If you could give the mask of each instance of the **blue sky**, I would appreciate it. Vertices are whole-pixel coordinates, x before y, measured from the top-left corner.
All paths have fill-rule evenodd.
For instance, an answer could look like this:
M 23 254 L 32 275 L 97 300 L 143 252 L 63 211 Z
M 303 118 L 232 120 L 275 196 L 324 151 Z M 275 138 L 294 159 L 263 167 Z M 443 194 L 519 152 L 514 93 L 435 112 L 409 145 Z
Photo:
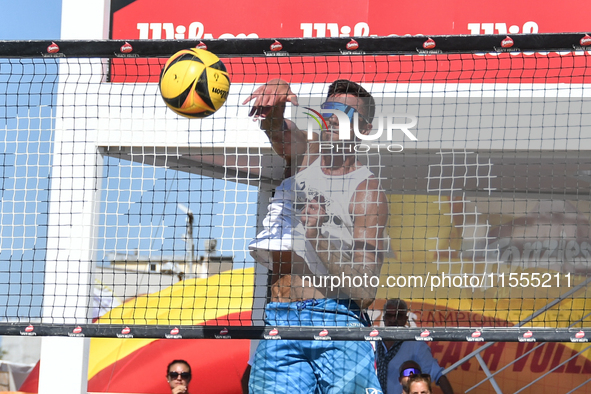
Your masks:
M 58 39 L 60 35 L 61 11 L 61 0 L 0 0 L 0 40 L 24 40 L 47 39 Z
M 104 162 L 105 172 L 105 179 L 103 183 L 102 203 L 98 239 L 98 262 L 104 260 L 103 255 L 115 251 L 122 253 L 134 253 L 137 249 L 141 255 L 149 255 L 154 258 L 175 256 L 180 257 L 185 254 L 186 246 L 182 236 L 186 233 L 186 214 L 179 208 L 179 204 L 186 206 L 194 213 L 194 226 L 195 252 L 197 256 L 204 255 L 204 240 L 212 238 L 217 239 L 221 254 L 234 256 L 236 263 L 254 262 L 245 252 L 247 247 L 246 243 L 255 236 L 257 191 L 256 187 L 205 177 L 181 171 L 170 170 L 106 157 Z
M 46 226 L 46 194 L 43 190 L 48 188 L 50 157 L 50 146 L 47 142 L 51 137 L 52 114 L 49 106 L 52 100 L 47 89 L 48 85 L 40 85 L 38 77 L 33 76 L 17 85 L 15 79 L 11 74 L 30 74 L 36 67 L 31 61 L 16 65 L 0 59 L 0 85 L 0 132 L 1 136 L 0 145 L 2 183 L 0 187 L 0 217 L 2 229 L 0 240 L 0 306 L 0 320 L 4 316 L 11 318 L 18 316 L 35 315 L 40 313 L 44 263 L 44 251 L 38 249 L 43 244 L 37 241 L 44 238 Z M 16 1 L 0 0 L 0 40 L 58 39 L 60 35 L 61 9 L 61 0 L 26 0 Z M 21 106 L 23 89 L 28 91 L 27 99 L 30 109 Z
M 43 60 L 0 60 L 0 253 L 0 320 L 40 316 L 45 254 L 45 236 L 47 232 L 47 192 L 50 182 L 52 153 L 53 97 L 50 93 L 56 86 L 56 65 Z M 184 255 L 185 244 L 181 237 L 185 232 L 186 215 L 177 208 L 179 204 L 187 206 L 195 213 L 194 232 L 196 255 L 202 255 L 204 240 L 217 237 L 219 250 L 225 255 L 233 255 L 236 262 L 253 262 L 245 251 L 248 240 L 254 236 L 257 194 L 255 188 L 146 165 L 106 158 L 105 162 L 100 224 L 98 229 L 97 262 L 102 263 L 109 252 L 130 253 L 137 251 L 143 255 L 159 256 Z M 0 0 L 0 40 L 32 40 L 45 39 L 56 40 L 60 38 L 61 0 L 26 0 L 14 1 Z

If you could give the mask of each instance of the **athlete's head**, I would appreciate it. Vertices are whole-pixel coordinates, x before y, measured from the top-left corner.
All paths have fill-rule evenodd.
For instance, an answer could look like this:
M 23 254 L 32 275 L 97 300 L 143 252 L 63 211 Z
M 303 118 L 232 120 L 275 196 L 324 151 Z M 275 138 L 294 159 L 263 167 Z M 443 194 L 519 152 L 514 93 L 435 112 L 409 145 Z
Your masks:
M 369 92 L 368 92 L 360 85 L 354 82 L 347 80 L 341 79 L 333 82 L 329 87 L 327 98 L 325 102 L 321 105 L 321 109 L 327 111 L 322 113 L 329 124 L 330 130 L 326 130 L 326 134 L 321 138 L 326 141 L 333 141 L 341 136 L 336 136 L 339 124 L 338 117 L 331 112 L 331 110 L 338 110 L 343 112 L 348 116 L 350 126 L 352 131 L 354 126 L 353 124 L 355 112 L 358 114 L 358 122 L 357 126 L 360 133 L 368 135 L 372 127 L 371 123 L 375 114 L 375 101 Z
M 431 387 L 431 380 L 430 375 L 426 374 L 417 374 L 419 375 L 414 375 L 410 377 L 408 382 L 409 388 L 409 394 L 432 394 Z
M 330 85 L 328 90 L 327 101 L 330 101 L 331 97 L 338 95 L 349 95 L 357 97 L 360 99 L 360 105 L 356 108 L 363 117 L 368 123 L 372 122 L 374 117 L 376 104 L 374 99 L 370 93 L 360 85 L 351 81 L 343 79 L 340 79 L 335 81 Z
M 421 369 L 419 364 L 412 360 L 408 360 L 401 364 L 399 371 L 399 381 L 405 394 L 409 394 L 409 389 L 408 382 L 411 376 L 421 374 Z

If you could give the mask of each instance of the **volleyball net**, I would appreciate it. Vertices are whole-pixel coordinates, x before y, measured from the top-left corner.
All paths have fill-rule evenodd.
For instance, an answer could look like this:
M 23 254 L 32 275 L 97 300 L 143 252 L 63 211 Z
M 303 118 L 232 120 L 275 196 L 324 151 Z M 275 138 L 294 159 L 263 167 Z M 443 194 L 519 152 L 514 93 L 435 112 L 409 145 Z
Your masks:
M 301 105 L 289 105 L 285 115 L 303 130 L 320 128 L 304 109 L 321 108 L 333 80 L 346 79 L 359 83 L 372 94 L 376 102 L 372 136 L 348 147 L 379 181 L 388 205 L 379 271 L 367 276 L 347 277 L 319 271 L 308 276 L 308 286 L 327 288 L 371 288 L 375 299 L 367 311 L 375 325 L 364 328 L 327 328 L 331 339 L 373 340 L 377 339 L 487 341 L 586 341 L 591 327 L 589 293 L 591 266 L 591 106 L 590 37 L 583 33 L 499 36 L 390 37 L 176 41 L 0 41 L 0 84 L 1 170 L 0 334 L 114 337 L 316 339 L 319 327 L 264 327 L 264 307 L 271 298 L 271 272 L 253 259 L 248 245 L 263 229 L 269 203 L 285 176 L 285 162 L 273 152 L 266 136 L 249 116 L 250 106 L 241 104 L 258 87 L 276 77 L 289 83 Z M 180 49 L 203 46 L 223 59 L 232 81 L 226 105 L 206 119 L 185 119 L 166 108 L 158 89 L 159 74 L 166 59 Z M 408 328 L 383 327 L 382 316 L 385 300 L 393 298 L 405 299 L 410 307 Z M 341 146 L 325 145 L 323 150 L 337 154 Z M 290 218 L 296 223 L 301 212 Z

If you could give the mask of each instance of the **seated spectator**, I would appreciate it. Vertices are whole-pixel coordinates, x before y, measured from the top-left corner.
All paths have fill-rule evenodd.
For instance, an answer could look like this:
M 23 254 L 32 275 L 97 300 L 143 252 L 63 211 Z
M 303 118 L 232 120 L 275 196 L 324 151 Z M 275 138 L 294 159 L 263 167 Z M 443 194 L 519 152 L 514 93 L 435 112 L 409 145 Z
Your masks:
M 408 383 L 409 385 L 409 394 L 432 394 L 431 387 L 431 379 L 429 375 L 425 374 L 420 374 L 418 375 L 412 375 L 409 379 Z
M 188 387 L 192 377 L 191 372 L 191 368 L 187 361 L 183 360 L 174 360 L 167 366 L 167 373 L 166 377 L 171 389 L 171 394 L 189 394 Z
M 376 356 L 378 377 L 380 381 L 384 394 L 402 394 L 402 387 L 397 380 L 399 379 L 400 367 L 405 360 L 411 360 L 416 362 L 420 366 L 420 370 L 429 374 L 432 378 L 439 386 L 444 394 L 453 394 L 453 390 L 446 376 L 442 374 L 444 369 L 439 365 L 437 361 L 432 355 L 431 350 L 426 343 L 417 341 L 395 341 L 386 340 L 376 343 Z M 408 307 L 405 301 L 400 299 L 390 299 L 385 304 L 382 319 L 386 327 L 405 327 L 408 321 Z
M 409 394 L 408 382 L 411 376 L 420 374 L 422 373 L 419 364 L 411 360 L 408 360 L 401 365 L 399 369 L 399 381 L 402 387 L 402 392 L 405 394 Z

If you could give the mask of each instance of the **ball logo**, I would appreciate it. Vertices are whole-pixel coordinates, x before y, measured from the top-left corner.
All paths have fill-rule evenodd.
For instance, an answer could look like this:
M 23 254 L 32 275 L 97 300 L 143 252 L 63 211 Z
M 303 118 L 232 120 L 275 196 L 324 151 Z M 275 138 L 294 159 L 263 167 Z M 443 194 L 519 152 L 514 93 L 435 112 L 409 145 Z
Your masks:
M 575 334 L 575 338 L 580 339 L 584 337 L 585 337 L 585 333 L 582 331 L 580 331 Z
M 47 52 L 50 53 L 55 53 L 59 52 L 60 49 L 58 45 L 54 42 L 52 42 L 47 48 Z
M 30 325 L 26 327 L 24 331 L 27 332 L 32 332 L 34 330 L 34 326 L 32 325 Z
M 128 53 L 132 52 L 133 48 L 128 42 L 124 42 L 126 43 L 121 46 L 120 51 L 123 53 Z
M 528 331 L 524 333 L 523 336 L 525 338 L 531 338 L 533 335 L 534 334 L 530 331 Z
M 425 330 L 419 335 L 424 338 L 424 337 L 428 337 L 430 334 L 431 333 L 427 330 Z
M 324 337 L 328 335 L 328 331 L 326 329 L 322 330 L 319 334 L 319 336 Z
M 480 337 L 481 336 L 481 332 L 480 331 L 476 331 L 472 333 L 471 336 L 471 337 L 476 338 Z
M 228 330 L 227 328 L 223 328 L 220 332 L 219 334 L 222 335 L 226 335 L 228 334 Z
M 581 37 L 580 44 L 582 46 L 587 46 L 591 45 L 591 36 L 587 35 L 585 35 L 582 39 Z
M 176 327 L 174 328 L 170 331 L 171 336 L 172 335 L 178 335 L 180 330 Z
M 76 334 L 78 334 L 82 332 L 82 328 L 80 326 L 76 326 L 78 327 L 74 328 L 72 332 Z
M 514 42 L 512 38 L 508 36 L 506 38 L 501 41 L 501 46 L 504 48 L 509 48 L 513 46 L 514 44 Z
M 282 50 L 283 46 L 282 45 L 279 41 L 275 40 L 275 41 L 270 47 L 271 51 L 278 51 Z
M 375 337 L 379 335 L 379 331 L 375 329 L 374 330 L 370 332 L 369 336 L 371 337 Z
M 430 38 L 423 43 L 423 48 L 426 49 L 431 49 L 436 47 L 436 44 L 434 40 Z
M 200 49 L 207 50 L 207 45 L 201 41 L 196 45 L 196 48 Z
M 130 329 L 129 327 L 126 327 L 122 329 L 121 333 L 125 335 L 129 334 L 131 330 Z
M 272 329 L 269 333 L 270 336 L 275 336 L 279 334 L 277 333 L 279 333 L 277 329 L 273 328 L 275 329 Z
M 357 50 L 359 47 L 359 45 L 357 41 L 353 39 L 350 39 L 352 40 L 348 42 L 346 46 L 346 49 L 352 51 Z

